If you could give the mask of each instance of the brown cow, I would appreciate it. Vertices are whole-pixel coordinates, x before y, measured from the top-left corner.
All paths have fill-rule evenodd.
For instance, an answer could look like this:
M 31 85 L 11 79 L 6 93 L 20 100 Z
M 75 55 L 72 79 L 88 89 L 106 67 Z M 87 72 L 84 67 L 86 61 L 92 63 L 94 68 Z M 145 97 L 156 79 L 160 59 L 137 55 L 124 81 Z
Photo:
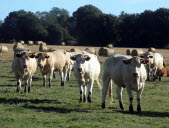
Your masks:
M 57 50 L 55 51 L 50 52 L 46 52 L 38 53 L 37 55 L 38 61 L 38 65 L 40 68 L 43 78 L 43 86 L 46 86 L 46 75 L 49 74 L 49 87 L 51 87 L 51 81 L 53 77 L 54 71 L 58 71 L 60 73 L 61 79 L 61 86 L 64 86 L 65 80 L 66 82 L 67 73 L 69 68 L 70 60 L 70 56 L 66 51 L 62 50 Z
M 163 67 L 161 72 L 161 76 L 164 77 L 165 77 L 169 76 L 169 67 Z

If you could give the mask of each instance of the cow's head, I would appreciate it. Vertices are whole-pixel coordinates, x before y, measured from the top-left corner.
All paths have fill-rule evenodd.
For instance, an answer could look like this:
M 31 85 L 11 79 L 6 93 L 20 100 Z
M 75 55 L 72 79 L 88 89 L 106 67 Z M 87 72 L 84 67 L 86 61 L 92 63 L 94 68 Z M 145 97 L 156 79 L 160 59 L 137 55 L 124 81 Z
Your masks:
M 152 52 L 147 52 L 139 57 L 143 58 L 145 60 L 149 60 L 149 64 L 153 64 L 154 62 L 154 53 Z
M 49 57 L 48 53 L 38 53 L 36 57 L 38 60 L 38 66 L 40 67 L 44 67 L 46 65 L 46 61 L 50 56 Z
M 148 64 L 149 62 L 149 60 L 145 60 L 139 57 L 131 57 L 133 58 L 123 60 L 123 63 L 129 66 L 126 68 L 130 68 L 130 70 L 132 74 L 133 77 L 137 77 L 137 79 L 140 75 L 140 73 L 139 73 L 141 69 L 141 66 L 145 66 L 142 64 Z
M 21 64 L 23 68 L 28 68 L 30 61 L 30 59 L 32 59 L 36 57 L 35 53 L 30 53 L 26 51 L 22 51 L 24 52 L 17 52 L 15 55 L 15 57 L 19 58 Z
M 83 72 L 84 70 L 85 63 L 86 61 L 90 61 L 91 57 L 88 55 L 80 54 L 75 55 L 70 57 L 72 59 L 70 60 L 76 61 L 75 68 L 78 72 Z

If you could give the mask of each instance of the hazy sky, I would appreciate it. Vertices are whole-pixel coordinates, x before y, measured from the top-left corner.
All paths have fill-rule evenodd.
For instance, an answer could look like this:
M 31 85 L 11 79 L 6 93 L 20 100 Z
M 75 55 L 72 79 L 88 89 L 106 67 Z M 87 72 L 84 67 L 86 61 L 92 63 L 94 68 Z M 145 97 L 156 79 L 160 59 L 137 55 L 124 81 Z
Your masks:
M 66 9 L 70 14 L 70 15 L 80 7 L 85 5 L 90 4 L 98 8 L 104 13 L 109 14 L 113 14 L 117 16 L 123 11 L 127 13 L 140 13 L 146 10 L 151 10 L 153 11 L 159 8 L 169 8 L 169 0 L 0 0 L 0 20 L 4 20 L 5 17 L 8 16 L 9 12 L 16 11 L 23 9 L 26 11 L 36 12 L 39 11 L 49 11 L 52 9 L 50 8 L 56 7 Z

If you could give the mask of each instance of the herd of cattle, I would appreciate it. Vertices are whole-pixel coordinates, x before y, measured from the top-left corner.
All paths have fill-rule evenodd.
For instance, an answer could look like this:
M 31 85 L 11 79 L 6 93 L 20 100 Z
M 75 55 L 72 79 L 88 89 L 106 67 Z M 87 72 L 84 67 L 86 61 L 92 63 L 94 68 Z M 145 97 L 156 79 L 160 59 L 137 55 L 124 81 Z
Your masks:
M 103 74 L 103 86 L 101 87 L 100 83 L 99 83 L 100 65 L 99 61 L 96 55 L 85 52 L 87 51 L 72 52 L 59 49 L 54 51 L 48 52 L 37 52 L 33 53 L 29 51 L 22 51 L 14 53 L 14 58 L 12 66 L 12 69 L 15 74 L 17 81 L 17 92 L 21 92 L 21 82 L 23 78 L 25 81 L 25 87 L 24 92 L 31 92 L 31 87 L 32 77 L 36 70 L 38 65 L 40 69 L 41 73 L 43 77 L 43 86 L 46 86 L 46 78 L 49 73 L 49 87 L 53 86 L 51 82 L 53 77 L 55 77 L 55 73 L 57 70 L 60 74 L 61 80 L 61 86 L 65 86 L 65 82 L 70 80 L 71 71 L 73 71 L 77 81 L 79 87 L 80 93 L 80 102 L 87 102 L 92 103 L 92 93 L 93 85 L 96 80 L 98 87 L 102 89 L 102 108 L 105 108 L 105 98 L 109 89 L 109 95 L 112 100 L 112 82 L 117 85 L 117 90 L 116 90 L 120 108 L 124 110 L 122 99 L 122 90 L 126 87 L 129 98 L 130 103 L 129 107 L 129 111 L 133 113 L 133 108 L 132 104 L 133 100 L 132 90 L 137 92 L 137 111 L 141 113 L 141 107 L 140 103 L 141 95 L 143 91 L 146 80 L 153 81 L 157 79 L 161 80 L 161 76 L 169 76 L 169 68 L 165 67 L 164 61 L 164 57 L 159 53 L 149 51 L 143 54 L 135 56 L 133 55 L 113 55 L 107 59 L 104 63 Z

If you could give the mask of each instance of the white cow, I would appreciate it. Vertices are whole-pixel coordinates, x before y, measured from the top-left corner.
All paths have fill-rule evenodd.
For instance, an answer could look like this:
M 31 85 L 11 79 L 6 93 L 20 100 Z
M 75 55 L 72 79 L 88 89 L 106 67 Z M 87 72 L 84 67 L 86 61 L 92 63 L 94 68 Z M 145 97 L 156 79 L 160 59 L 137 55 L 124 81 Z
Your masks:
M 143 64 L 145 64 L 149 62 L 142 59 L 139 57 L 134 57 L 122 55 L 113 55 L 106 60 L 104 64 L 103 84 L 102 95 L 102 108 L 105 108 L 105 97 L 106 97 L 109 84 L 110 80 L 111 80 L 117 85 L 117 89 L 116 91 L 119 102 L 120 107 L 123 111 L 124 109 L 122 101 L 122 89 L 126 87 L 129 97 L 130 102 L 129 111 L 132 112 L 133 112 L 133 108 L 132 103 L 133 99 L 132 90 L 137 92 L 137 111 L 140 112 L 141 112 L 141 108 L 140 103 L 141 95 L 143 91 L 145 83 L 145 81 L 147 78 L 146 70 Z M 110 86 L 112 86 L 111 83 Z
M 70 56 L 66 51 L 62 50 L 58 50 L 50 52 L 46 52 L 38 53 L 36 57 L 37 59 L 38 57 L 38 65 L 40 68 L 43 78 L 43 86 L 46 86 L 46 75 L 50 74 L 49 75 L 49 87 L 51 87 L 51 81 L 54 75 L 54 72 L 57 71 L 60 73 L 61 79 L 61 86 L 64 86 L 65 84 L 66 79 L 67 77 L 67 73 L 69 68 L 70 60 Z
M 150 80 L 155 81 L 159 76 L 159 81 L 161 81 L 161 77 L 160 75 L 158 76 L 158 74 L 162 74 L 161 73 L 162 69 L 163 68 L 165 64 L 164 63 L 164 58 L 160 53 L 146 52 L 143 56 L 142 54 L 142 58 L 146 59 L 144 60 L 149 60 L 149 62 L 146 66 L 147 74 L 147 80 Z M 157 75 L 157 71 L 158 73 Z
M 70 58 L 74 61 L 76 61 L 74 68 L 74 74 L 77 80 L 78 85 L 80 90 L 80 102 L 87 102 L 87 99 L 90 104 L 92 101 L 92 91 L 94 82 L 95 80 L 100 88 L 101 88 L 100 83 L 99 85 L 98 79 L 100 72 L 100 64 L 98 60 L 96 55 L 90 54 L 79 54 L 74 56 L 73 56 Z M 87 84 L 88 86 L 88 97 L 86 97 L 86 96 Z
M 30 53 L 26 51 L 21 52 L 15 53 L 15 55 L 12 66 L 12 69 L 15 74 L 17 81 L 17 91 L 18 93 L 21 89 L 21 82 L 23 77 L 25 81 L 25 88 L 24 92 L 26 93 L 27 91 L 30 92 L 31 87 L 32 77 L 35 72 L 37 68 L 37 63 L 35 57 L 36 55 L 34 53 Z

